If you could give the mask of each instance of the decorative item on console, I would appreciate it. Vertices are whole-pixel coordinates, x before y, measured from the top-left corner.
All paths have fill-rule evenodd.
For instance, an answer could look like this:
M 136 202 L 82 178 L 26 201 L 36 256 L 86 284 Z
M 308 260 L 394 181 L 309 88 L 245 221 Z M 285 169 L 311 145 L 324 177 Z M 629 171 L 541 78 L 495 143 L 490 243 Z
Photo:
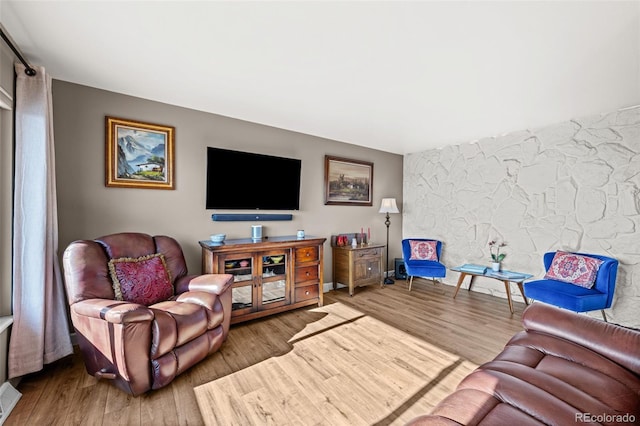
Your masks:
M 364 229 L 365 228 L 361 227 L 361 231 L 359 235 L 360 243 L 360 244 L 362 247 L 367 246 L 370 241 L 370 228 L 367 228 L 367 232 L 365 235 Z
M 263 236 L 263 226 L 261 225 L 252 225 L 251 228 L 251 239 L 254 241 L 258 241 L 262 240 Z
M 338 235 L 332 237 L 331 244 L 340 247 L 345 246 L 352 245 L 355 239 L 356 245 L 362 247 L 367 246 L 370 242 L 368 237 L 367 239 L 367 234 L 363 232 L 357 233 L 338 234 Z
M 221 243 L 225 240 L 226 236 L 226 234 L 212 234 L 210 237 L 211 241 L 215 243 Z
M 339 246 L 345 246 L 349 244 L 349 240 L 347 236 L 345 235 L 338 235 L 336 239 L 336 245 Z

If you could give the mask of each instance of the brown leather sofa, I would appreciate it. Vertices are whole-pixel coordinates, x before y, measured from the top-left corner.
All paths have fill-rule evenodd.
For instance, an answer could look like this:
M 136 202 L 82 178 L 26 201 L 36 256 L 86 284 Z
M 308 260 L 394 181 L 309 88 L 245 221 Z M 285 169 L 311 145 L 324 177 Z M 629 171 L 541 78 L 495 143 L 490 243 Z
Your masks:
M 525 330 L 515 335 L 495 359 L 482 365 L 463 380 L 454 392 L 438 404 L 430 414 L 413 419 L 409 425 L 557 425 L 590 424 L 625 425 L 640 424 L 640 331 L 606 323 L 589 317 L 540 303 L 534 303 L 523 313 L 523 323 Z
M 226 274 L 188 275 L 182 249 L 175 239 L 165 236 L 152 236 L 140 233 L 119 233 L 92 240 L 81 240 L 71 243 L 64 252 L 63 261 L 65 280 L 71 316 L 87 371 L 92 376 L 114 380 L 114 384 L 126 392 L 135 395 L 167 385 L 178 375 L 220 348 L 229 331 L 231 314 L 231 287 L 233 276 Z

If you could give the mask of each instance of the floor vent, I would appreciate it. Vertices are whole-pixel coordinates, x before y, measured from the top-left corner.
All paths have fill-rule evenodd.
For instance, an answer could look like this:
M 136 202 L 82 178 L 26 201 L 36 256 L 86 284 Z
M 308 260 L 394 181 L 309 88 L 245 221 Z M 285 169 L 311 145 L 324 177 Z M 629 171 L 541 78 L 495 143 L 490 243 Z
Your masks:
M 0 387 L 0 425 L 2 425 L 9 415 L 11 411 L 14 407 L 22 395 L 22 394 L 15 389 L 9 382 L 4 382 Z

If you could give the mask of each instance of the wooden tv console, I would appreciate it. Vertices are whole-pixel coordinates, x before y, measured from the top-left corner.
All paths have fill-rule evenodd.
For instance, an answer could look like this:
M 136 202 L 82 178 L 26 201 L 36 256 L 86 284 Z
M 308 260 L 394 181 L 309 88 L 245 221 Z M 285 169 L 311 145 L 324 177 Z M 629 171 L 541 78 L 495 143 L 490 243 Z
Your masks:
M 297 308 L 316 304 L 321 307 L 323 303 L 323 244 L 327 239 L 309 236 L 299 239 L 295 235 L 287 236 L 270 237 L 255 241 L 249 238 L 227 240 L 222 243 L 216 243 L 206 240 L 198 242 L 202 249 L 202 273 L 228 273 L 234 275 L 232 294 L 233 308 L 231 322 L 233 324 Z

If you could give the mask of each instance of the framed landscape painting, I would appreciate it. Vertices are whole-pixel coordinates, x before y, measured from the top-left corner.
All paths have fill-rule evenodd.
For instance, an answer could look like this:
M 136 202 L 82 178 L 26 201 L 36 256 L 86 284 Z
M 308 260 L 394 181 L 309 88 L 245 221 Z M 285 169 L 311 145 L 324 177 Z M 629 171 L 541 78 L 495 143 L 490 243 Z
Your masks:
M 373 167 L 373 163 L 362 161 L 330 156 L 325 156 L 325 205 L 351 205 L 372 206 Z
M 107 116 L 106 121 L 106 187 L 120 187 L 162 189 L 174 189 L 174 127 L 121 119 Z

